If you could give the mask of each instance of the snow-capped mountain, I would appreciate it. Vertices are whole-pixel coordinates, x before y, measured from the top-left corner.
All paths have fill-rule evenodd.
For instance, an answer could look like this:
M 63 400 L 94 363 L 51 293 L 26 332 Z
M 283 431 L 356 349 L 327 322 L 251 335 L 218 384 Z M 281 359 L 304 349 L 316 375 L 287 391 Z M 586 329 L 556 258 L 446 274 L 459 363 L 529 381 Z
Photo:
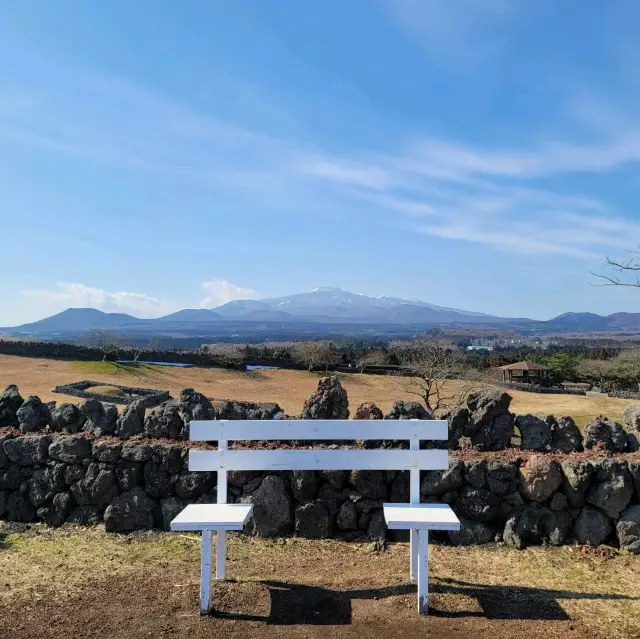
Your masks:
M 385 319 L 388 315 L 387 310 L 406 306 L 468 317 L 491 317 L 480 313 L 442 307 L 417 300 L 410 300 L 386 296 L 375 297 L 354 293 L 331 287 L 319 287 L 310 292 L 296 294 L 282 297 L 259 300 L 242 300 L 234 301 L 213 309 L 215 313 L 225 317 L 238 317 L 257 310 L 266 311 L 266 310 L 283 311 L 295 317 L 321 316 L 337 318 L 360 319 Z M 424 317 L 430 314 L 423 312 Z

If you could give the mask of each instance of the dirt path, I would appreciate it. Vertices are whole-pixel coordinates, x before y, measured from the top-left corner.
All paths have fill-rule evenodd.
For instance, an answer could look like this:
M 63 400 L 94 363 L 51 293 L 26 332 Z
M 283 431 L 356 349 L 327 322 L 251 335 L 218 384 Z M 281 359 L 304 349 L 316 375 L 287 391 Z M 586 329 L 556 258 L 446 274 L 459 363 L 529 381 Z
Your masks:
M 0 635 L 5 639 L 80 638 L 107 637 L 111 638 L 174 637 L 276 638 L 367 637 L 413 637 L 519 639 L 523 637 L 570 638 L 597 637 L 572 621 L 548 599 L 532 596 L 518 602 L 517 606 L 490 594 L 481 603 L 462 594 L 456 597 L 435 593 L 431 597 L 431 614 L 427 619 L 416 615 L 414 588 L 408 584 L 382 585 L 379 578 L 361 579 L 361 588 L 343 591 L 291 582 L 291 575 L 278 570 L 269 581 L 227 582 L 213 586 L 218 611 L 208 618 L 198 615 L 198 587 L 193 572 L 182 570 L 160 571 L 155 568 L 133 578 L 112 577 L 89 583 L 70 598 L 51 595 L 18 606 L 0 607 L 3 629 Z M 516 619 L 499 618 L 515 613 Z
M 640 602 L 637 558 L 603 550 L 537 548 L 520 551 L 496 546 L 455 548 L 434 544 L 430 554 L 430 616 L 418 616 L 415 587 L 407 580 L 409 544 L 390 544 L 385 552 L 378 552 L 369 544 L 324 540 L 287 539 L 271 540 L 232 535 L 228 539 L 228 582 L 214 582 L 212 602 L 215 613 L 206 617 L 199 616 L 199 537 L 195 535 L 143 532 L 121 535 L 105 534 L 103 527 L 48 529 L 42 526 L 4 525 L 0 521 L 0 635 L 1 639 L 82 638 L 202 637 L 249 638 L 393 637 L 488 638 L 493 639 L 635 637 L 640 629 Z

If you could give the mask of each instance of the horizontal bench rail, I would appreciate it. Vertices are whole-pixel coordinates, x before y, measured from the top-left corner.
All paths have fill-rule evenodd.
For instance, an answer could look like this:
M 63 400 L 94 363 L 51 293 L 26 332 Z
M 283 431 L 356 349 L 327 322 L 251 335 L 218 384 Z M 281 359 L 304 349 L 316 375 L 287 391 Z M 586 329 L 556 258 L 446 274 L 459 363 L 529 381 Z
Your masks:
M 229 471 L 272 470 L 276 471 L 295 470 L 446 470 L 448 466 L 448 450 L 229 450 L 197 451 L 191 450 L 189 454 L 189 471 Z
M 190 423 L 189 432 L 189 439 L 193 441 L 244 440 L 411 440 L 446 440 L 448 436 L 448 426 L 445 420 L 260 420 L 195 420 Z

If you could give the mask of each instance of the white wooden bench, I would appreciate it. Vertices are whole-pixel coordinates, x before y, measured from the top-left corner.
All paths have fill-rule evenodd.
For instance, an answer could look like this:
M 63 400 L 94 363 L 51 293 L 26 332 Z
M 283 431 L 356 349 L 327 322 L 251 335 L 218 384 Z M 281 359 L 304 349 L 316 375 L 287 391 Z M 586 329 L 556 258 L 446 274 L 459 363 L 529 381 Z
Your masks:
M 389 529 L 410 529 L 410 578 L 418 581 L 418 611 L 426 615 L 428 608 L 428 530 L 459 530 L 461 524 L 449 506 L 441 504 L 420 504 L 420 470 L 446 470 L 448 466 L 448 450 L 420 450 L 420 440 L 446 440 L 448 436 L 447 422 L 431 420 L 238 420 L 191 421 L 189 438 L 194 441 L 218 441 L 218 450 L 190 450 L 189 455 L 189 471 L 216 471 L 218 476 L 217 504 L 196 504 L 187 506 L 171 523 L 171 529 L 202 531 L 200 608 L 202 615 L 210 611 L 212 533 L 216 532 L 216 578 L 220 580 L 225 578 L 226 531 L 241 530 L 251 516 L 252 504 L 227 504 L 227 471 L 360 470 L 408 470 L 410 474 L 410 504 L 383 504 L 385 518 Z M 277 440 L 409 440 L 410 449 L 320 449 L 230 450 L 227 443 L 232 440 L 272 441 Z

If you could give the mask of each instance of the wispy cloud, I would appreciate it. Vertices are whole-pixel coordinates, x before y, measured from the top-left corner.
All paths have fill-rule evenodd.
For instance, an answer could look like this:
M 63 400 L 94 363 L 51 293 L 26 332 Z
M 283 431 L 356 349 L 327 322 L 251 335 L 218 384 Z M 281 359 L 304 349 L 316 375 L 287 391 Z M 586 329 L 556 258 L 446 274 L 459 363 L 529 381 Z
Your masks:
M 235 300 L 248 299 L 258 299 L 262 296 L 252 289 L 247 287 L 241 287 L 223 279 L 216 279 L 202 283 L 201 287 L 207 296 L 199 303 L 202 308 L 214 308 Z
M 522 13 L 520 4 L 506 0 L 384 0 L 383 5 L 394 24 L 413 41 L 434 56 L 449 63 L 464 63 L 474 66 L 500 50 L 505 41 L 505 34 L 501 28 L 507 20 L 513 21 Z
M 20 99 L 5 99 L 0 135 L 48 150 L 123 169 L 163 175 L 190 189 L 201 188 L 205 197 L 226 192 L 264 206 L 296 208 L 296 215 L 337 207 L 346 214 L 372 210 L 387 216 L 406 216 L 413 232 L 450 241 L 473 242 L 502 250 L 590 259 L 640 237 L 640 227 L 591 194 L 555 191 L 540 186 L 545 177 L 579 173 L 605 173 L 640 162 L 640 128 L 623 116 L 602 118 L 595 123 L 590 137 L 517 140 L 509 147 L 472 145 L 458 140 L 407 134 L 405 138 L 391 141 L 386 148 L 377 150 L 352 148 L 350 153 L 335 153 L 328 141 L 323 149 L 306 147 L 304 140 L 291 141 L 264 135 L 121 80 L 81 75 L 62 78 L 63 91 L 52 91 L 46 86 L 15 92 Z M 206 283 L 204 305 L 210 307 L 236 299 L 258 296 L 255 291 L 219 279 Z M 461 13 L 457 3 L 435 2 L 399 2 L 406 9 Z M 505 3 L 488 4 L 461 2 L 460 7 L 473 7 L 472 14 L 487 11 L 500 21 Z M 122 308 L 127 294 L 117 293 L 98 300 L 112 308 Z M 151 313 L 154 301 L 135 298 L 128 302 L 130 309 Z M 70 288 L 48 292 L 58 300 L 72 296 Z M 583 100 L 582 125 L 591 113 Z M 472 28 L 460 14 L 462 33 Z M 74 291 L 72 299 L 86 299 L 88 294 Z
M 35 299 L 42 303 L 44 307 L 58 311 L 71 307 L 79 308 L 90 307 L 109 312 L 116 312 L 131 313 L 143 317 L 156 317 L 176 309 L 171 301 L 156 298 L 142 293 L 122 291 L 112 292 L 78 283 L 57 282 L 55 289 L 26 289 L 21 292 L 23 296 Z
M 128 313 L 138 317 L 153 318 L 178 310 L 180 306 L 171 300 L 157 298 L 144 293 L 125 291 L 108 291 L 104 289 L 79 283 L 59 282 L 52 288 L 36 288 L 26 289 L 21 292 L 22 296 L 31 300 L 37 304 L 40 316 L 58 312 L 70 308 L 95 308 L 102 311 Z M 201 308 L 213 308 L 234 300 L 243 299 L 257 299 L 262 296 L 251 288 L 236 285 L 224 279 L 218 278 L 201 283 L 200 290 L 206 296 L 199 304 Z M 187 302 L 186 306 L 193 306 L 197 304 Z

